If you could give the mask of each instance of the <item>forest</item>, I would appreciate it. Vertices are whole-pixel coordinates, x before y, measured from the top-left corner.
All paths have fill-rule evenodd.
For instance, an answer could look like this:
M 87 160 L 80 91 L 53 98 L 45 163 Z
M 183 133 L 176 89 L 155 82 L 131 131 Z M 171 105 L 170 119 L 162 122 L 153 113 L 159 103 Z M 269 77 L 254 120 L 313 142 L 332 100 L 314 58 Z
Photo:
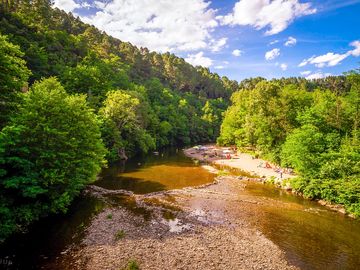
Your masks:
M 291 79 L 267 81 L 260 79 L 250 80 L 240 85 L 240 90 L 235 92 L 231 98 L 232 103 L 225 113 L 220 135 L 217 142 L 222 145 L 236 145 L 241 149 L 252 152 L 284 167 L 293 168 L 299 176 L 291 180 L 291 186 L 298 192 L 311 199 L 324 199 L 330 202 L 344 205 L 347 211 L 360 217 L 360 133 L 359 129 L 360 111 L 360 72 L 352 71 L 344 76 L 334 77 L 329 77 L 314 85 L 305 81 Z
M 0 5 L 0 168 L 0 242 L 15 232 L 22 232 L 34 221 L 51 214 L 65 212 L 72 201 L 87 184 L 95 180 L 97 175 L 106 164 L 171 145 L 185 145 L 217 141 L 223 145 L 236 145 L 241 148 L 251 148 L 260 155 L 285 166 L 293 168 L 300 175 L 291 183 L 295 189 L 310 198 L 323 199 L 345 205 L 349 212 L 360 216 L 360 152 L 358 124 L 360 117 L 360 75 L 355 71 L 342 76 L 309 81 L 303 78 L 283 78 L 269 81 L 259 77 L 238 82 L 211 72 L 206 68 L 193 66 L 173 54 L 151 52 L 146 48 L 140 48 L 112 37 L 68 13 L 52 7 L 49 0 L 4 0 Z

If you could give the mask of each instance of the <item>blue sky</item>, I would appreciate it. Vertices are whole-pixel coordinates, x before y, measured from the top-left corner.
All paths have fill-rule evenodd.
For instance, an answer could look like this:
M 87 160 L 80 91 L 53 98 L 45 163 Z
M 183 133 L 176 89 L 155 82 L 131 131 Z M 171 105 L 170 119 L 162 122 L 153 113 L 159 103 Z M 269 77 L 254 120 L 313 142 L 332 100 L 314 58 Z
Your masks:
M 346 71 L 360 67 L 360 0 L 306 0 L 215 0 L 211 1 L 199 0 L 136 0 L 101 0 L 97 1 L 63 0 L 55 0 L 55 6 L 79 16 L 83 21 L 92 24 L 111 35 L 125 41 L 160 52 L 169 51 L 183 58 L 191 64 L 209 67 L 211 71 L 227 76 L 231 79 L 241 80 L 248 77 L 262 76 L 268 78 L 299 76 L 314 78 L 341 74 Z

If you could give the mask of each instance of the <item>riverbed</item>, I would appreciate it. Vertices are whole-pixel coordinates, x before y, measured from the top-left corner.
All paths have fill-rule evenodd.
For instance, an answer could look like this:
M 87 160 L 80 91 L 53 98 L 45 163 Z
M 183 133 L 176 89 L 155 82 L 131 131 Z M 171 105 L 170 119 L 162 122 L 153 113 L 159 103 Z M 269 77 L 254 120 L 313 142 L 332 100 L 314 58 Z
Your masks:
M 360 264 L 360 222 L 330 210 L 316 203 L 294 195 L 270 185 L 248 181 L 229 175 L 217 176 L 201 167 L 198 163 L 184 156 L 181 150 L 172 149 L 132 160 L 126 163 L 118 163 L 103 171 L 98 181 L 76 200 L 67 215 L 52 217 L 33 225 L 28 234 L 13 237 L 0 252 L 13 262 L 13 269 L 122 269 L 131 260 L 136 260 L 141 269 L 357 269 Z

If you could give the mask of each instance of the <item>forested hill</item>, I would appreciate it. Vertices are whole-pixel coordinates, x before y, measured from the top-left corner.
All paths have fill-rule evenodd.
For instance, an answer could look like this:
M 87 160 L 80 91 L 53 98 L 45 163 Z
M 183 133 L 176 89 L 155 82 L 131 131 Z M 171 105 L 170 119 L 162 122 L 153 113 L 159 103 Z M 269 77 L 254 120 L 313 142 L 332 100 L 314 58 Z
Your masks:
M 128 43 L 123 42 L 108 35 L 92 26 L 85 24 L 71 14 L 51 7 L 49 1 L 43 0 L 36 1 L 7 1 L 1 5 L 0 34 L 7 36 L 7 41 L 19 46 L 27 66 L 31 73 L 28 81 L 30 85 L 35 81 L 55 75 L 68 93 L 87 93 L 90 104 L 95 108 L 99 108 L 109 90 L 121 89 L 134 91 L 149 103 L 157 117 L 156 121 L 160 121 L 156 125 L 161 126 L 164 130 L 153 133 L 159 132 L 168 133 L 169 125 L 173 126 L 171 130 L 177 132 L 156 142 L 157 146 L 178 143 L 189 143 L 191 138 L 192 142 L 214 140 L 218 132 L 219 122 L 213 125 L 209 120 L 220 115 L 209 116 L 213 111 L 222 110 L 226 107 L 226 102 L 237 87 L 237 83 L 225 77 L 220 78 L 217 74 L 210 73 L 208 69 L 200 67 L 196 68 L 170 53 L 161 54 L 152 52 L 145 48 L 138 48 Z M 170 111 L 156 111 L 155 107 L 160 109 L 162 104 L 152 104 L 160 102 L 174 108 Z M 150 127 L 146 126 L 146 130 L 160 128 L 154 126 Z M 205 130 L 205 134 L 199 134 L 200 130 Z M 196 133 L 190 135 L 190 129 Z M 186 113 L 181 114 L 182 108 Z
M 0 2 L 0 130 L 0 241 L 15 231 L 19 231 L 35 220 L 50 213 L 65 212 L 72 200 L 88 182 L 94 181 L 104 163 L 140 153 L 145 153 L 165 146 L 214 141 L 218 135 L 223 113 L 226 109 L 232 92 L 238 87 L 237 82 L 219 76 L 202 67 L 196 68 L 170 53 L 160 54 L 120 41 L 58 9 L 53 9 L 49 0 L 6 0 Z
M 8 1 L 2 5 L 0 30 L 3 35 L 8 35 L 9 41 L 20 46 L 21 50 L 25 53 L 24 58 L 32 74 L 29 79 L 31 83 L 44 77 L 55 76 L 61 77 L 70 72 L 68 67 L 75 67 L 80 64 L 92 64 L 97 68 L 94 63 L 84 62 L 89 55 L 93 54 L 97 61 L 108 61 L 116 62 L 120 65 L 122 70 L 127 72 L 130 80 L 137 83 L 144 83 L 150 79 L 157 78 L 165 86 L 183 93 L 190 92 L 196 95 L 209 98 L 230 97 L 232 91 L 237 88 L 237 82 L 224 77 L 220 78 L 217 74 L 210 73 L 208 69 L 200 67 L 196 68 L 186 62 L 181 58 L 169 53 L 162 54 L 151 52 L 146 48 L 138 48 L 130 44 L 112 37 L 90 25 L 81 22 L 79 18 L 75 18 L 71 13 L 67 13 L 57 8 L 53 9 L 48 0 L 39 0 L 35 1 Z M 115 67 L 109 66 L 115 71 Z

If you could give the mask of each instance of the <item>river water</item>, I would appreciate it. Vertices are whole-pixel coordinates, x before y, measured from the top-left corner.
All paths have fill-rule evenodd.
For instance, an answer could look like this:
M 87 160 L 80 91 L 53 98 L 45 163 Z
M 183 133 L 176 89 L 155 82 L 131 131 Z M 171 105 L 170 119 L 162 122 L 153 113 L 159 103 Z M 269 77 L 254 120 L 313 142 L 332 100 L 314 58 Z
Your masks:
M 349 218 L 339 213 L 333 212 L 316 203 L 288 193 L 272 186 L 248 181 L 243 195 L 249 196 L 260 203 L 252 206 L 249 221 L 284 251 L 289 261 L 303 269 L 360 269 L 360 221 Z M 57 258 L 66 256 L 67 252 L 78 245 L 84 236 L 84 230 L 90 223 L 93 217 L 109 205 L 98 199 L 87 196 L 83 196 L 74 201 L 67 214 L 49 217 L 33 225 L 26 234 L 16 235 L 0 248 L 0 259 L 6 259 L 11 265 L 0 265 L 0 269 L 63 269 L 57 266 Z M 125 189 L 140 194 L 200 185 L 214 181 L 214 175 L 205 170 L 188 158 L 184 156 L 181 150 L 169 149 L 156 155 L 152 154 L 145 157 L 139 157 L 125 163 L 117 163 L 103 170 L 98 181 L 93 184 L 109 189 Z M 119 200 L 118 204 L 124 207 L 130 207 Z

